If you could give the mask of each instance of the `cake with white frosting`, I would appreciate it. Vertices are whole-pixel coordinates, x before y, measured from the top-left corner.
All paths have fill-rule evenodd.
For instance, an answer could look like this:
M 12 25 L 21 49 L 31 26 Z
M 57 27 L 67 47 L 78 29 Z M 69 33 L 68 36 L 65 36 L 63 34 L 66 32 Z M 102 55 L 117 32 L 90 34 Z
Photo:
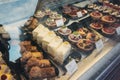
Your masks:
M 56 36 L 55 32 L 53 31 L 52 31 L 48 32 L 48 33 L 42 40 L 42 48 L 45 50 L 47 50 L 47 46 Z
M 57 36 L 48 44 L 47 49 L 48 53 L 52 56 L 54 57 L 55 55 L 55 50 L 63 43 L 63 39 L 62 39 L 58 36 Z
M 69 42 L 66 41 L 62 43 L 55 51 L 55 58 L 59 63 L 63 63 L 65 59 L 69 56 L 71 50 L 71 46 Z
M 32 31 L 33 39 L 36 40 L 37 39 L 37 35 L 40 31 L 41 32 L 42 29 L 45 28 L 42 24 L 40 24 Z
M 47 28 L 42 28 L 44 29 L 40 29 L 42 30 L 38 33 L 37 38 L 37 43 L 40 44 L 42 43 L 42 38 L 43 40 L 44 36 L 45 38 L 48 33 L 49 32 L 51 31 Z

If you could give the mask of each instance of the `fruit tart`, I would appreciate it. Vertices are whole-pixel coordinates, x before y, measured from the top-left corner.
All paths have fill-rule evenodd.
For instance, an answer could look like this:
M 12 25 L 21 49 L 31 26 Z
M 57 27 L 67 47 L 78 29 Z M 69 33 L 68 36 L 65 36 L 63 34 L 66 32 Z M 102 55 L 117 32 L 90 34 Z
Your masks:
M 104 16 L 100 19 L 104 22 L 109 23 L 114 23 L 116 20 L 113 16 L 107 15 L 105 16 Z
M 67 35 L 71 34 L 72 30 L 71 32 L 71 29 L 70 29 L 65 26 L 64 26 L 60 27 L 61 28 L 57 31 L 62 35 Z
M 45 15 L 45 13 L 41 11 L 38 11 L 33 15 L 38 18 L 43 18 Z
M 48 16 L 52 19 L 57 19 L 55 20 L 63 18 L 62 15 L 61 15 L 56 12 L 52 12 L 50 16 Z
M 72 11 L 70 7 L 66 8 L 64 8 L 63 11 L 63 13 L 68 14 L 72 12 L 70 11 Z
M 82 38 L 79 32 L 78 31 L 74 31 L 73 33 L 68 36 L 68 38 L 71 42 L 76 43 Z
M 89 3 L 88 8 L 93 8 L 97 6 L 96 4 L 90 4 Z
M 49 18 L 56 20 L 57 20 L 63 19 L 64 23 L 66 21 L 66 17 L 65 19 L 61 14 L 59 14 L 56 12 L 52 12 L 49 16 Z
M 53 27 L 57 26 L 56 25 L 55 20 L 51 18 L 48 18 L 46 22 L 46 25 Z
M 82 37 L 82 38 L 86 38 L 87 33 L 90 32 L 88 29 L 83 27 L 84 28 L 79 28 L 78 31 Z
M 120 23 L 115 23 L 111 26 L 115 29 L 117 28 L 120 27 Z
M 90 15 L 93 19 L 99 19 L 103 16 L 102 13 L 101 13 L 98 11 L 93 11 L 95 12 L 91 12 Z
M 51 15 L 52 11 L 49 9 L 45 9 L 45 15 Z
M 59 20 L 60 18 L 53 19 L 54 18 L 48 18 L 45 23 L 47 23 L 45 24 L 51 27 L 55 27 L 56 25 L 56 20 Z M 60 19 L 63 19 L 63 22 L 67 21 L 66 20 L 66 18 L 62 18 Z
M 93 33 L 89 32 L 86 37 L 86 39 L 92 40 L 90 41 L 93 43 L 94 43 L 100 39 L 99 36 Z
M 90 27 L 97 30 L 101 29 L 103 26 L 103 24 L 96 22 L 94 22 L 90 24 Z
M 82 50 L 85 51 L 89 51 L 93 50 L 94 46 L 92 42 L 88 39 L 80 39 L 77 44 L 77 47 Z
M 111 35 L 115 34 L 115 29 L 111 27 L 103 27 L 102 30 L 103 33 L 107 35 Z

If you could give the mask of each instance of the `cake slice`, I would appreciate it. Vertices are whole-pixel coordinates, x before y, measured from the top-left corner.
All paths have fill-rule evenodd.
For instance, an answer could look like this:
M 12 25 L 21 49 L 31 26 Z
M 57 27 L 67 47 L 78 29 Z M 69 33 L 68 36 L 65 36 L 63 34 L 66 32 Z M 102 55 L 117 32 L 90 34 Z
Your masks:
M 55 51 L 55 60 L 56 60 L 60 63 L 62 64 L 67 57 L 69 56 L 71 49 L 71 44 L 68 42 L 66 41 L 62 43 Z
M 48 28 L 45 28 L 41 29 L 42 30 L 38 33 L 37 38 L 37 43 L 40 44 L 42 43 L 42 38 L 43 40 L 44 36 L 45 38 L 48 33 L 49 32 L 50 32 Z
M 47 46 L 56 36 L 55 32 L 53 31 L 51 31 L 47 33 L 49 34 L 45 35 L 47 36 L 43 38 L 42 41 L 42 48 L 46 51 L 47 50 Z
M 62 45 L 63 39 L 58 36 L 57 36 L 48 44 L 47 49 L 48 53 L 52 56 L 54 57 L 55 55 L 55 51 L 60 45 L 61 43 Z
M 32 31 L 33 39 L 36 40 L 37 39 L 37 35 L 40 31 L 41 32 L 42 29 L 45 28 L 42 24 L 40 24 Z

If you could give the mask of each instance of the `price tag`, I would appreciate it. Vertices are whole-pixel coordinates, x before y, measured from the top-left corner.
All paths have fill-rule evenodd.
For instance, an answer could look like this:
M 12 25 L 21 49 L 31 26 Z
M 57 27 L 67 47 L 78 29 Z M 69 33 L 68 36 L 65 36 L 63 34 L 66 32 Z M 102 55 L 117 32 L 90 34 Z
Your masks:
M 56 23 L 57 27 L 65 25 L 64 24 L 64 23 L 63 19 L 59 19 L 61 20 L 56 20 Z
M 77 11 L 77 16 L 80 17 L 82 17 L 83 16 L 81 11 L 79 11 L 78 13 Z
M 78 69 L 78 65 L 76 63 L 74 59 L 70 61 L 65 67 L 67 69 L 67 73 L 71 75 Z
M 102 50 L 102 49 L 104 46 L 103 41 L 101 39 L 95 43 L 96 47 L 98 51 Z
M 117 28 L 116 29 L 117 35 L 120 35 L 120 27 L 119 27 Z

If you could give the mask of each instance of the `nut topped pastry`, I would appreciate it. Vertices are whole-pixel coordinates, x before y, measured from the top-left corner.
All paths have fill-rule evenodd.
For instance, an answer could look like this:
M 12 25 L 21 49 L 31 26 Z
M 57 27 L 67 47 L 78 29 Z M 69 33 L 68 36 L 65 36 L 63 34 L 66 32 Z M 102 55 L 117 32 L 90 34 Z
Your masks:
M 30 80 L 43 80 L 44 78 L 48 78 L 53 77 L 57 74 L 55 74 L 55 69 L 53 67 L 41 68 L 37 66 L 33 66 L 35 67 L 32 67 L 29 73 L 30 77 Z
M 91 40 L 87 39 L 80 39 L 77 44 L 78 48 L 84 51 L 91 51 L 94 47 L 93 42 L 92 44 Z

